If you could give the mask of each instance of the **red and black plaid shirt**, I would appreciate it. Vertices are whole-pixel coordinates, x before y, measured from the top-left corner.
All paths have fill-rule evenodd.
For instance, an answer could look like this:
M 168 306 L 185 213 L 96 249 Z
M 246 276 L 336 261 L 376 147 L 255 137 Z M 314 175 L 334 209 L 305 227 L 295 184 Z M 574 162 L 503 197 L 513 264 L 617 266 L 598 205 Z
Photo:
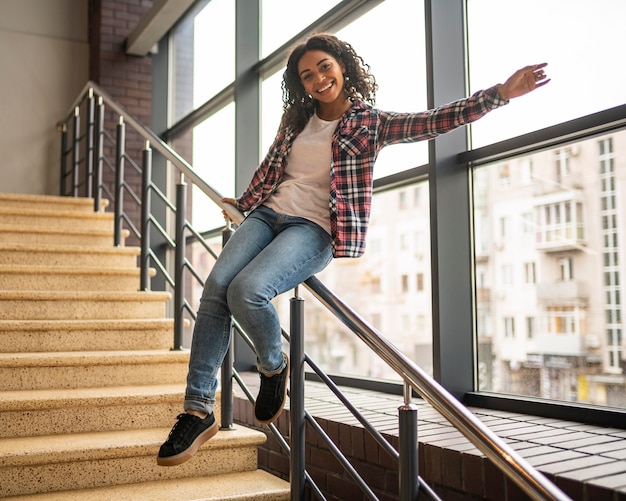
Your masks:
M 380 150 L 389 145 L 427 140 L 479 119 L 488 112 L 507 103 L 500 96 L 495 86 L 484 91 L 477 92 L 471 96 L 431 110 L 417 113 L 397 113 L 378 110 L 361 101 L 356 101 L 341 119 L 332 137 L 332 158 L 330 169 L 329 213 L 334 257 L 358 257 L 363 255 L 371 205 L 374 164 Z M 237 201 L 238 208 L 244 212 L 251 212 L 267 200 L 280 183 L 292 144 L 299 132 L 292 129 L 280 130 L 265 158 L 255 172 L 249 186 Z

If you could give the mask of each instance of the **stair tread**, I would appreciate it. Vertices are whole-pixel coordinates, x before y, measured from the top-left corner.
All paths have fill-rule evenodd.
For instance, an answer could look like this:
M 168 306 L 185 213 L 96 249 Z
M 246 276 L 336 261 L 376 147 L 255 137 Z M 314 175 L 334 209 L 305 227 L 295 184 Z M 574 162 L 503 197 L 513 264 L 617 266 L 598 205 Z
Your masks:
M 77 300 L 106 301 L 167 301 L 172 298 L 170 292 L 154 291 L 10 291 L 4 291 L 0 290 L 0 300 L 17 300 L 40 301 L 73 301 Z
M 106 247 L 102 246 L 66 245 L 46 245 L 36 244 L 6 243 L 0 242 L 0 251 L 18 251 L 23 252 L 56 253 L 108 254 L 116 254 L 139 255 L 141 250 L 139 247 L 132 246 L 128 247 L 124 246 L 116 246 Z
M 0 205 L 0 217 L 5 216 L 17 215 L 28 216 L 43 218 L 48 218 L 52 217 L 57 218 L 80 219 L 109 220 L 114 220 L 114 214 L 110 212 L 105 212 L 85 211 L 59 208 L 37 207 L 16 207 Z
M 30 225 L 27 227 L 20 225 L 8 223 L 0 223 L 0 232 L 37 233 L 71 235 L 80 235 L 91 236 L 95 235 L 100 236 L 113 236 L 114 230 L 102 230 L 85 228 L 63 229 L 52 226 L 44 225 Z M 123 230 L 129 235 L 129 230 Z
M 97 331 L 114 329 L 141 330 L 168 327 L 173 326 L 173 319 L 169 318 L 157 318 L 153 319 L 112 319 L 104 321 L 100 319 L 96 320 L 83 319 L 77 320 L 34 320 L 26 319 L 22 320 L 16 319 L 6 320 L 0 319 L 0 331 L 7 330 L 34 331 L 66 329 L 69 330 L 93 330 Z
M 85 197 L 71 197 L 55 195 L 43 194 L 10 193 L 0 193 L 0 202 L 9 201 L 9 202 L 22 201 L 34 202 L 43 204 L 58 203 L 81 206 L 93 207 L 93 199 Z M 102 201 L 104 205 L 108 205 L 108 200 L 104 199 Z
M 265 471 L 259 470 L 223 474 L 213 476 L 154 481 L 135 484 L 120 485 L 111 487 L 88 489 L 33 495 L 27 496 L 30 501 L 56 501 L 60 499 L 67 501 L 100 501 L 104 499 L 116 499 L 128 501 L 144 501 L 148 499 L 155 501 L 216 501 L 223 500 L 242 501 L 246 500 L 267 501 L 289 500 L 290 488 L 287 482 Z M 7 501 L 24 501 L 27 497 L 8 497 Z
M 127 364 L 138 363 L 173 363 L 187 361 L 189 351 L 155 350 L 126 350 L 124 351 L 105 351 L 53 352 L 9 353 L 0 353 L 0 367 L 51 367 L 95 365 L 109 365 L 123 363 Z
M 69 389 L 19 390 L 0 391 L 0 412 L 13 411 L 17 410 L 22 411 L 58 408 L 62 408 L 111 405 L 120 406 L 130 402 L 135 403 L 140 402 L 149 403 L 154 402 L 169 401 L 174 398 L 178 399 L 184 394 L 185 384 L 163 384 L 157 385 L 104 387 Z
M 111 458 L 155 455 L 169 433 L 170 428 L 151 428 L 149 429 L 135 429 L 116 431 L 106 431 L 0 439 L 0 467 L 55 463 L 60 462 L 67 463 L 89 459 L 96 460 Z M 264 433 L 234 424 L 233 429 L 225 431 L 220 430 L 212 439 L 203 444 L 202 449 L 210 450 L 261 445 L 268 439 Z
M 136 267 L 132 268 L 109 268 L 87 267 L 52 266 L 38 265 L 4 265 L 0 264 L 0 274 L 37 274 L 39 275 L 43 273 L 61 275 L 83 275 L 87 274 L 92 275 L 139 275 L 140 269 Z

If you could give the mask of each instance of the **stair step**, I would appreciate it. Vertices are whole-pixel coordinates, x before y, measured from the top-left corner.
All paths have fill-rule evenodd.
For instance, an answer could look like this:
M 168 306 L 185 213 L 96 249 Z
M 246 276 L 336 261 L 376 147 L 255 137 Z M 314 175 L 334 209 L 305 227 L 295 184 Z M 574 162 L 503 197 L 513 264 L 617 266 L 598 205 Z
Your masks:
M 54 352 L 87 351 L 142 350 L 165 350 L 173 346 L 173 319 L 162 318 L 158 319 L 139 319 L 113 320 L 109 319 L 105 322 L 98 320 L 0 320 L 0 352 Z
M 137 291 L 140 286 L 140 268 L 97 268 L 33 266 L 29 265 L 0 265 L 0 290 L 27 291 L 99 291 L 103 290 L 110 291 Z M 151 276 L 155 275 L 155 271 L 151 269 Z
M 94 388 L 35 390 L 19 391 L 0 391 L 0 438 L 10 438 L 62 434 L 95 432 L 105 430 L 123 430 L 167 427 L 172 425 L 176 415 L 181 412 L 184 398 L 184 384 L 133 386 Z M 219 422 L 219 403 L 216 407 L 216 418 Z
M 188 366 L 188 351 L 166 351 L 149 350 L 145 351 L 29 353 L 0 353 L 0 391 L 59 389 L 65 389 L 162 384 L 179 384 L 185 380 Z
M 21 208 L 56 209 L 90 212 L 94 212 L 94 201 L 92 198 L 66 197 L 47 195 L 19 194 L 20 193 L 0 193 L 0 206 L 6 206 L 14 208 Z M 103 199 L 101 202 L 101 208 L 106 208 L 109 204 L 109 200 Z
M 216 436 L 206 442 L 192 459 L 176 467 L 161 467 L 156 464 L 158 449 L 167 437 L 170 427 L 163 428 L 20 438 L 0 439 L 0 498 L 11 496 L 47 493 L 78 489 L 86 489 L 171 479 L 190 478 L 214 475 L 219 476 L 231 472 L 255 471 L 257 467 L 257 447 L 267 440 L 263 433 L 235 425 L 232 430 L 218 432 Z
M 115 319 L 142 319 L 163 318 L 165 314 L 165 302 L 171 299 L 171 295 L 166 292 L 143 291 L 131 292 L 110 292 L 70 291 L 64 292 L 54 291 L 50 292 L 40 291 L 0 291 L 0 320 L 63 320 L 100 319 L 104 320 Z
M 114 242 L 114 232 L 112 228 L 105 230 L 94 230 L 90 228 L 85 230 L 75 229 L 69 229 L 61 230 L 55 227 L 39 227 L 5 224 L 0 224 L 0 243 L 7 243 L 30 245 L 79 245 L 104 246 L 111 247 Z M 124 241 L 130 234 L 129 230 L 124 229 L 121 236 Z
M 52 267 L 57 266 L 65 266 L 105 268 L 137 268 L 137 258 L 140 254 L 140 249 L 136 247 L 126 247 L 70 246 L 61 246 L 51 245 L 43 246 L 33 245 L 0 243 L 0 265 L 40 265 Z
M 136 501 L 233 501 L 285 501 L 290 499 L 290 488 L 289 483 L 262 470 L 222 474 L 212 477 L 180 479 L 124 485 L 95 489 L 87 489 L 29 496 L 9 497 L 5 501 L 26 501 L 26 499 L 34 501 L 92 501 L 113 500 Z
M 74 230 L 79 229 L 86 230 L 90 229 L 99 231 L 112 230 L 114 218 L 114 213 L 98 212 L 86 212 L 73 210 L 55 209 L 29 208 L 16 208 L 4 206 L 0 206 L 0 223 L 10 225 L 22 225 L 33 228 L 46 227 L 53 227 L 59 230 Z

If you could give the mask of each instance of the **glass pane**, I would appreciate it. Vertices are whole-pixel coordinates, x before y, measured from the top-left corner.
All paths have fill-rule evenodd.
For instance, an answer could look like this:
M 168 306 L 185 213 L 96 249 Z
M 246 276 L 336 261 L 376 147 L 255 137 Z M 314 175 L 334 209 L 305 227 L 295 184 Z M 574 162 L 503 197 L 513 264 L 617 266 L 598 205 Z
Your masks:
M 321 0 L 307 3 L 305 8 L 296 7 L 295 3 L 290 0 L 261 0 L 261 46 L 262 58 L 266 57 L 304 29 L 326 12 L 334 7 L 341 0 Z
M 194 60 L 193 107 L 197 108 L 232 82 L 235 78 L 235 3 L 231 0 L 211 0 L 194 19 Z
M 235 77 L 235 3 L 228 0 L 203 0 L 192 7 L 191 11 L 185 15 L 172 31 L 171 38 L 171 71 L 172 78 L 171 89 L 171 112 L 170 123 L 175 123 L 216 94 L 233 81 Z
M 623 21 L 626 17 L 626 2 L 619 0 L 596 0 L 592 2 L 583 0 L 529 0 L 521 6 L 515 2 L 503 2 L 499 0 L 468 0 L 468 17 L 470 88 L 474 91 L 501 82 L 516 70 L 526 65 L 544 62 L 548 63 L 547 72 L 553 81 L 531 94 L 514 100 L 507 106 L 485 117 L 472 125 L 473 147 L 478 147 L 620 105 L 625 103 L 626 73 L 617 61 L 621 60 L 621 48 L 626 45 L 626 32 L 623 28 Z
M 193 163 L 195 171 L 212 187 L 224 197 L 234 197 L 235 162 L 234 135 L 235 104 L 231 103 L 194 128 L 193 139 Z M 224 219 L 221 211 L 207 196 L 194 186 L 193 191 L 193 225 L 196 230 L 203 231 L 216 228 L 224 225 Z
M 507 159 L 511 182 L 504 187 L 498 180 L 500 163 L 474 169 L 474 223 L 477 245 L 475 249 L 479 390 L 626 408 L 625 346 L 621 334 L 623 328 L 620 299 L 623 269 L 614 258 L 625 251 L 626 219 L 620 209 L 626 196 L 626 130 L 572 144 L 559 153 L 567 156 L 569 168 L 566 176 L 557 168 L 554 151 L 542 151 L 523 158 Z M 508 222 L 506 238 L 502 238 L 497 223 L 503 220 Z M 534 214 L 534 231 L 526 231 L 528 214 Z M 534 167 L 530 180 L 523 168 L 530 161 Z M 534 263 L 534 280 L 529 280 L 528 263 Z M 602 203 L 607 199 L 616 199 L 616 204 Z M 614 165 L 614 169 L 603 168 L 609 164 Z
M 336 259 L 317 277 L 388 340 L 432 375 L 432 333 L 429 210 L 428 182 L 375 194 L 365 256 L 357 259 Z M 326 371 L 353 376 L 400 380 L 398 376 L 375 356 L 365 345 L 302 287 L 298 293 L 305 298 L 305 351 Z M 289 291 L 275 300 L 283 325 L 289 326 L 289 300 L 293 294 Z

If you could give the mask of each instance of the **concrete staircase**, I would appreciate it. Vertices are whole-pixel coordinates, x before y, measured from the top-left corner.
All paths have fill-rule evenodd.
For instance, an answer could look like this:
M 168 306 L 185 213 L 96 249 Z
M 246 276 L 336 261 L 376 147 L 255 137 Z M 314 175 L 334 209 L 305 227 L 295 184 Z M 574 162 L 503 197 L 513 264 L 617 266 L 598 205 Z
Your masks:
M 156 465 L 156 454 L 181 409 L 189 353 L 171 351 L 173 322 L 164 315 L 169 293 L 138 291 L 137 247 L 113 247 L 113 214 L 93 211 L 93 200 L 42 196 L 0 194 L 0 499 L 53 500 L 282 500 L 289 499 L 289 484 L 257 468 L 257 447 L 267 439 L 262 433 L 239 426 L 232 430 L 219 432 L 186 464 L 167 468 Z

